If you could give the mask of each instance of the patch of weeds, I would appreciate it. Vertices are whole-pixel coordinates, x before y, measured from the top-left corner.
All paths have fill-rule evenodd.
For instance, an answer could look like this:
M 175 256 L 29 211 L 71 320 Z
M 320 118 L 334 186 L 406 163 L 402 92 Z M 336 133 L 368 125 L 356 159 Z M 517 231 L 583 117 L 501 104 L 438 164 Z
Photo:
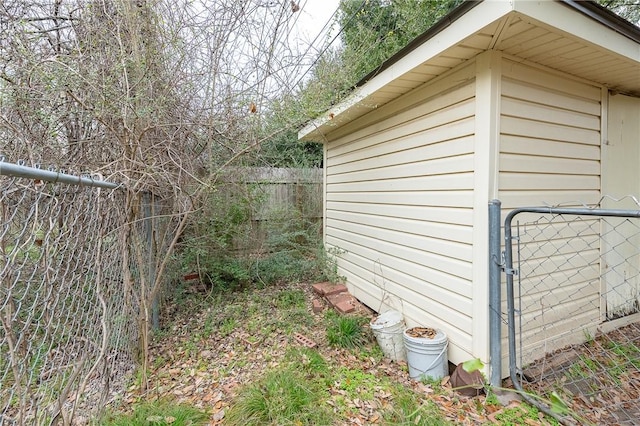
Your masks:
M 344 390 L 348 398 L 358 398 L 366 400 L 372 399 L 374 395 L 373 392 L 374 387 L 378 384 L 378 380 L 375 375 L 358 370 L 343 368 L 339 368 L 336 379 L 336 384 L 339 389 Z
M 223 337 L 225 337 L 231 334 L 236 328 L 238 324 L 238 321 L 233 317 L 228 317 L 223 320 L 223 321 L 220 327 L 220 332 Z
M 577 361 L 568 370 L 567 374 L 570 378 L 577 379 L 583 379 L 588 378 L 592 376 L 594 372 L 598 370 L 598 363 L 590 358 L 585 357 L 581 355 Z
M 288 309 L 299 308 L 304 307 L 306 303 L 306 299 L 305 295 L 303 291 L 298 289 L 287 289 L 280 292 L 275 299 L 275 304 L 277 308 L 282 309 Z
M 256 334 L 261 333 L 262 329 L 262 322 L 260 318 L 251 318 L 250 320 L 246 322 L 246 326 L 245 327 L 248 333 L 252 334 Z
M 331 346 L 343 348 L 360 348 L 364 346 L 372 340 L 370 333 L 363 326 L 368 322 L 367 318 L 355 316 L 331 316 L 327 322 L 326 331 L 327 341 Z
M 378 344 L 374 344 L 376 345 L 366 346 L 361 348 L 361 350 L 356 353 L 356 356 L 360 358 L 361 360 L 370 361 L 377 363 L 381 362 L 385 356 L 382 350 Z
M 391 380 L 387 377 L 381 377 L 359 370 L 342 367 L 337 369 L 332 376 L 333 387 L 341 391 L 333 398 L 339 413 L 342 413 L 349 410 L 349 400 L 359 399 L 365 404 L 372 403 L 379 407 L 379 424 L 390 425 L 410 425 L 437 426 L 449 424 L 444 418 L 436 404 L 411 389 Z
M 434 402 L 424 398 L 411 390 L 395 384 L 391 389 L 394 400 L 393 408 L 384 412 L 383 413 L 384 424 L 391 425 L 408 425 L 431 426 L 441 426 L 450 424 L 442 415 L 439 408 Z
M 607 372 L 613 382 L 618 386 L 622 385 L 622 378 L 624 378 L 626 374 L 626 369 L 621 365 L 612 362 L 610 366 L 607 368 Z
M 256 333 L 266 337 L 271 337 L 276 334 L 278 334 L 278 332 L 279 324 L 275 322 L 263 321 L 260 326 L 256 332 Z
M 245 307 L 248 303 L 248 299 L 245 293 L 235 293 L 236 297 L 229 302 L 224 308 L 224 316 L 227 318 L 231 317 L 237 319 L 246 317 L 246 311 Z
M 216 319 L 215 311 L 211 310 L 209 310 L 206 316 L 203 328 L 202 329 L 202 337 L 206 339 L 207 338 L 211 336 L 215 331 L 215 327 Z
M 594 343 L 595 340 L 593 334 L 587 329 L 583 330 L 585 345 L 589 345 L 593 343 Z
M 158 400 L 156 401 L 147 401 L 134 406 L 133 412 L 129 414 L 113 413 L 107 413 L 100 418 L 95 424 L 102 426 L 149 426 L 162 425 L 183 426 L 192 425 L 194 426 L 207 424 L 208 414 L 190 405 L 178 404 L 165 400 Z
M 535 407 L 525 403 L 515 406 L 506 408 L 494 416 L 501 426 L 517 426 L 534 423 L 538 424 L 542 418 L 543 418 L 551 424 L 555 426 L 560 424 L 556 420 L 547 416 L 547 417 Z
M 599 371 L 603 368 L 602 367 L 598 361 L 587 357 L 581 356 L 580 359 L 587 369 L 593 373 Z
M 252 299 L 249 299 L 245 307 L 245 313 L 246 317 L 251 317 L 260 314 L 263 302 L 261 301 L 256 301 Z
M 640 368 L 640 348 L 633 343 L 628 343 L 624 344 L 616 341 L 607 343 L 607 349 L 614 353 L 617 357 L 621 358 L 620 364 L 625 364 L 629 361 L 633 367 Z
M 285 328 L 294 329 L 298 328 L 301 326 L 305 326 L 309 327 L 315 324 L 315 320 L 312 314 L 304 308 L 299 308 L 290 311 L 284 314 L 283 320 L 287 327 Z
M 488 405 L 500 406 L 501 404 L 495 392 L 491 391 L 489 391 L 485 399 L 485 404 Z
M 421 382 L 426 385 L 430 387 L 435 391 L 437 392 L 441 392 L 443 390 L 442 381 L 441 379 L 435 379 L 431 377 L 426 376 L 422 375 Z
M 152 339 L 159 341 L 160 341 L 166 338 L 170 335 L 170 331 L 168 329 L 164 328 L 159 328 L 155 330 L 152 330 Z
M 193 356 L 198 353 L 198 346 L 196 342 L 194 340 L 190 339 L 190 340 L 185 341 L 183 346 L 182 348 L 187 358 Z
M 325 376 L 330 369 L 325 359 L 317 350 L 304 347 L 294 347 L 285 353 L 285 361 L 289 363 L 292 367 L 297 368 L 309 375 L 318 376 Z
M 167 364 L 167 360 L 164 356 L 160 355 L 153 360 L 153 369 L 156 370 L 166 365 Z
M 241 389 L 235 404 L 230 407 L 225 417 L 225 424 L 232 425 L 285 425 L 289 424 L 308 425 L 333 424 L 333 414 L 322 402 L 326 397 L 326 391 L 315 381 L 308 379 L 292 369 L 286 368 L 271 371 L 259 380 Z

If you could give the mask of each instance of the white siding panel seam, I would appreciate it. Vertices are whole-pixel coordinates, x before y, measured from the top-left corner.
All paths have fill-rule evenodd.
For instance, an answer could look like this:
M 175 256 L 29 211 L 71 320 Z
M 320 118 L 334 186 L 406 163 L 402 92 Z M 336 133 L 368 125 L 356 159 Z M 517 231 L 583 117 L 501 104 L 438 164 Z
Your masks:
M 543 123 L 551 123 L 599 131 L 600 127 L 600 120 L 599 114 L 587 114 L 573 110 L 559 108 L 526 100 L 511 98 L 504 96 L 502 98 L 502 112 L 503 116 L 507 116 L 516 117 Z
M 503 61 L 502 76 L 512 79 L 520 81 L 526 84 L 537 85 L 560 94 L 575 96 L 593 100 L 599 102 L 601 98 L 600 93 L 600 86 L 590 81 L 572 76 L 520 58 L 503 53 L 504 58 L 508 60 Z
M 358 275 L 362 280 L 382 287 L 386 290 L 396 292 L 405 290 L 413 294 L 408 300 L 416 301 L 416 294 L 425 297 L 428 293 L 430 300 L 429 305 L 438 305 L 437 311 L 453 313 L 463 321 L 467 323 L 470 319 L 469 313 L 472 302 L 467 295 L 457 293 L 448 288 L 444 288 L 420 278 L 407 274 L 400 270 L 390 268 L 378 261 L 374 262 L 367 258 L 352 253 L 342 259 L 343 264 L 347 263 L 353 266 L 351 270 L 354 275 Z
M 329 233 L 334 238 L 343 240 L 362 247 L 375 247 L 377 252 L 391 259 L 401 259 L 460 278 L 471 281 L 471 263 L 449 257 L 436 253 L 429 253 L 413 248 L 376 239 L 350 232 L 328 226 Z
M 466 65 L 450 74 L 438 79 L 439 84 L 435 85 L 433 81 L 428 82 L 401 97 L 386 104 L 382 107 L 344 126 L 334 134 L 330 135 L 336 148 L 355 139 L 360 138 L 380 128 L 388 127 L 412 119 L 421 109 L 436 110 L 469 98 L 473 97 L 474 89 L 472 70 L 474 66 Z
M 409 117 L 406 121 L 394 124 L 386 122 L 381 122 L 375 127 L 360 135 L 353 135 L 351 140 L 332 149 L 329 156 L 330 160 L 352 153 L 361 153 L 365 149 L 367 154 L 372 147 L 399 139 L 408 139 L 415 134 L 424 134 L 434 142 L 450 140 L 456 137 L 471 133 L 465 126 L 454 127 L 456 123 L 463 122 L 473 116 L 474 106 L 474 99 L 468 97 L 460 102 L 449 104 L 445 107 L 437 110 L 430 109 L 425 111 L 422 115 Z M 444 127 L 448 129 L 451 133 L 435 133 Z M 398 149 L 395 145 L 385 148 Z M 395 121 L 399 121 L 396 116 Z M 454 132 L 459 128 L 459 132 Z

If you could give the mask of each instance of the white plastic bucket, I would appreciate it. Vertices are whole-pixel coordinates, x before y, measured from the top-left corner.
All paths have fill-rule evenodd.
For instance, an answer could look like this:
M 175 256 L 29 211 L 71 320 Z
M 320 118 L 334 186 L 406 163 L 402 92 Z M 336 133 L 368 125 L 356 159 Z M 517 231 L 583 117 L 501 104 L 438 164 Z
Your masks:
M 402 361 L 406 360 L 405 352 L 405 348 L 402 335 L 405 328 L 403 317 L 401 313 L 397 311 L 389 311 L 380 315 L 374 320 L 370 324 L 371 329 L 375 337 L 385 356 L 394 361 Z
M 403 335 L 410 378 L 417 380 L 429 379 L 434 380 L 440 379 L 448 375 L 448 361 L 447 350 L 448 342 L 446 334 L 438 329 L 434 338 L 422 337 L 413 337 L 407 334 L 407 330 L 404 330 Z

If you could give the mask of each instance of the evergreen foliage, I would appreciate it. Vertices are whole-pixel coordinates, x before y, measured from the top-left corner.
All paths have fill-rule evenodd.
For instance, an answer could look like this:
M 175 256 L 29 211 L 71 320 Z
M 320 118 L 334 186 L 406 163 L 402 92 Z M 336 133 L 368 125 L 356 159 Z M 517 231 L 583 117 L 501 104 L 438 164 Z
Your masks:
M 354 82 L 358 81 L 373 71 L 412 40 L 424 32 L 445 15 L 462 2 L 458 0 L 440 0 L 436 1 L 414 0 L 391 1 L 387 0 L 343 0 L 340 4 L 339 22 L 342 29 L 342 40 L 344 49 L 342 54 L 344 65 L 351 70 Z

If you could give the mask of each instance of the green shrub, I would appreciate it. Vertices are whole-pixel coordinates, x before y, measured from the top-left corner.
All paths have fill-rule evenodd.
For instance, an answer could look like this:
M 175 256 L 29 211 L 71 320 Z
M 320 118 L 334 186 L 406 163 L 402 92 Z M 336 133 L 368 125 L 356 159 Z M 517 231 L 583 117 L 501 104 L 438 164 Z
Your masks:
M 252 281 L 250 270 L 245 260 L 238 258 L 228 257 L 209 259 L 205 264 L 205 269 L 201 273 L 204 280 L 207 285 L 214 290 L 235 289 L 243 288 Z
M 180 270 L 180 274 L 197 271 L 206 284 L 215 291 L 242 289 L 251 284 L 267 286 L 285 282 L 300 282 L 317 281 L 329 278 L 327 272 L 333 269 L 327 266 L 329 257 L 324 253 L 321 236 L 321 224 L 318 220 L 305 218 L 298 208 L 305 210 L 303 206 L 266 210 L 263 204 L 264 198 L 259 184 L 224 184 L 206 194 L 196 212 L 192 214 L 178 249 L 174 269 Z M 265 241 L 261 247 L 255 247 L 255 238 Z M 257 215 L 265 220 L 259 221 L 253 220 Z

